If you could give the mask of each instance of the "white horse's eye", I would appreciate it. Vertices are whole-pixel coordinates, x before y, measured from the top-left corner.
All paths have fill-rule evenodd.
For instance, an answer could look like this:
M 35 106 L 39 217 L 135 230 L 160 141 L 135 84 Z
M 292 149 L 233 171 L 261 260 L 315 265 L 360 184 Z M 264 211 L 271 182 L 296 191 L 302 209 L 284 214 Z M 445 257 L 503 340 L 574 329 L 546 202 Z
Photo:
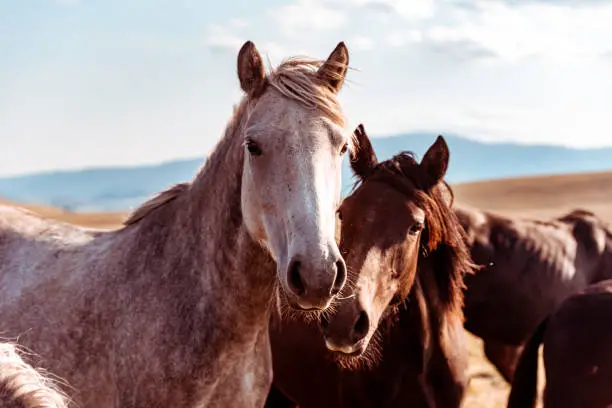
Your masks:
M 246 139 L 245 144 L 246 147 L 249 153 L 253 156 L 259 156 L 263 153 L 261 149 L 257 143 L 254 140 L 250 139 Z

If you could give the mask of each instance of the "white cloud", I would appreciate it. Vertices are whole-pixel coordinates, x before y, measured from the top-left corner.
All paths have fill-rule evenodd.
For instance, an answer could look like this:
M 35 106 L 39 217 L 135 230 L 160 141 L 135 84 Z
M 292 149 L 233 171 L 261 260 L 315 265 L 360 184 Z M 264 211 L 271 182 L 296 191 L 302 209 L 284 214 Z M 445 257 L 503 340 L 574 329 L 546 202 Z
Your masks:
M 351 48 L 356 50 L 357 51 L 366 51 L 370 50 L 374 48 L 374 42 L 371 38 L 362 36 L 356 36 L 350 40 L 349 44 Z
M 226 51 L 238 51 L 246 40 L 236 35 L 230 27 L 218 25 L 213 25 L 208 28 L 208 33 L 205 39 L 205 44 L 213 50 Z
M 347 22 L 347 17 L 344 11 L 336 7 L 331 7 L 321 1 L 315 0 L 299 0 L 293 4 L 286 5 L 270 10 L 269 12 L 274 22 L 287 34 L 293 34 L 297 35 L 309 30 L 319 31 L 324 30 L 336 30 L 344 26 Z
M 349 9 L 359 8 L 364 9 L 370 12 L 378 12 L 386 14 L 396 15 L 406 19 L 424 19 L 434 15 L 436 8 L 436 0 L 329 0 L 329 2 L 344 6 Z
M 238 29 L 243 28 L 249 27 L 251 25 L 250 24 L 247 20 L 239 18 L 234 18 L 229 20 L 228 25 L 230 27 Z
M 390 32 L 386 37 L 386 42 L 389 46 L 394 47 L 402 47 L 409 44 L 415 43 L 419 43 L 423 41 L 423 34 L 418 30 L 410 29 L 412 30 L 398 30 Z
M 480 44 L 484 48 L 492 50 L 504 59 L 513 62 L 536 55 L 541 58 L 570 63 L 580 58 L 590 58 L 602 53 L 612 35 L 612 27 L 609 23 L 612 19 L 612 5 L 587 7 L 571 7 L 550 3 L 532 2 L 519 6 L 511 6 L 502 1 L 490 0 L 478 0 L 469 18 L 443 29 L 433 30 L 432 34 L 440 40 L 445 37 L 452 41 L 461 38 Z

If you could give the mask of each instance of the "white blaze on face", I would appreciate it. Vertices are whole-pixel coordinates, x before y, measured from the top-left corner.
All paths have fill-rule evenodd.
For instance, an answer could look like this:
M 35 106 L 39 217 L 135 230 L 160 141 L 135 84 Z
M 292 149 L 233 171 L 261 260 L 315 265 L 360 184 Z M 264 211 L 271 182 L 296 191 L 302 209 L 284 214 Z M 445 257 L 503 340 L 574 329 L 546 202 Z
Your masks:
M 282 99 L 272 93 L 263 96 L 250 118 L 256 122 L 247 128 L 245 137 L 257 143 L 262 153 L 254 156 L 245 148 L 245 155 L 242 191 L 242 205 L 244 221 L 251 236 L 266 245 L 277 263 L 279 280 L 285 292 L 294 297 L 301 308 L 321 308 L 331 301 L 331 292 L 336 274 L 337 264 L 341 259 L 335 239 L 335 213 L 340 194 L 341 152 L 346 140 L 346 134 L 317 111 L 305 108 L 293 100 Z M 303 282 L 305 290 L 290 288 L 288 273 L 298 261 L 301 278 L 291 282 Z M 258 123 L 272 124 L 269 129 Z

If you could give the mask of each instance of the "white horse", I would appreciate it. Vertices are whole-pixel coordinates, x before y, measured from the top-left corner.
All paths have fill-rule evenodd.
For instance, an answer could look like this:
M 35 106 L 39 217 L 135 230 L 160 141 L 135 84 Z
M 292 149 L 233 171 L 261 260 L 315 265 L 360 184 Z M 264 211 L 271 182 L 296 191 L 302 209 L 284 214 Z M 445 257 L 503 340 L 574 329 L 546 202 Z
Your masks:
M 326 61 L 287 60 L 267 75 L 255 46 L 247 41 L 238 54 L 238 76 L 245 95 L 214 152 L 192 182 L 176 185 L 142 205 L 131 215 L 122 229 L 108 232 L 94 231 L 46 220 L 24 210 L 1 208 L 0 215 L 0 334 L 19 338 L 19 342 L 45 359 L 40 364 L 66 380 L 76 391 L 72 396 L 79 407 L 262 407 L 272 378 L 268 323 L 277 285 L 291 306 L 301 310 L 325 310 L 345 283 L 345 266 L 334 239 L 335 212 L 340 196 L 340 165 L 350 140 L 336 95 L 342 86 L 348 66 L 348 51 L 341 42 Z

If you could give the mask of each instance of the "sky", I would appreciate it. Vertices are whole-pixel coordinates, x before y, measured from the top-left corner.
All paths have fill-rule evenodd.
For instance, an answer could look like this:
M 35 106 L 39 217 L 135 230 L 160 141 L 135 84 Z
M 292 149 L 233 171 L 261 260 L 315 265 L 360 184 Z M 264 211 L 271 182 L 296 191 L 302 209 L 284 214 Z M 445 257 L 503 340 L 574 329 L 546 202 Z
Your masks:
M 153 163 L 180 158 L 204 157 L 217 142 L 241 94 L 236 73 L 236 53 L 245 40 L 252 40 L 266 60 L 275 65 L 288 56 L 303 55 L 325 59 L 340 40 L 348 45 L 352 68 L 340 96 L 351 128 L 363 121 L 372 137 L 416 131 L 457 134 L 477 140 L 589 147 L 612 146 L 612 0 L 223 0 L 0 0 L 0 176 L 58 169 Z

